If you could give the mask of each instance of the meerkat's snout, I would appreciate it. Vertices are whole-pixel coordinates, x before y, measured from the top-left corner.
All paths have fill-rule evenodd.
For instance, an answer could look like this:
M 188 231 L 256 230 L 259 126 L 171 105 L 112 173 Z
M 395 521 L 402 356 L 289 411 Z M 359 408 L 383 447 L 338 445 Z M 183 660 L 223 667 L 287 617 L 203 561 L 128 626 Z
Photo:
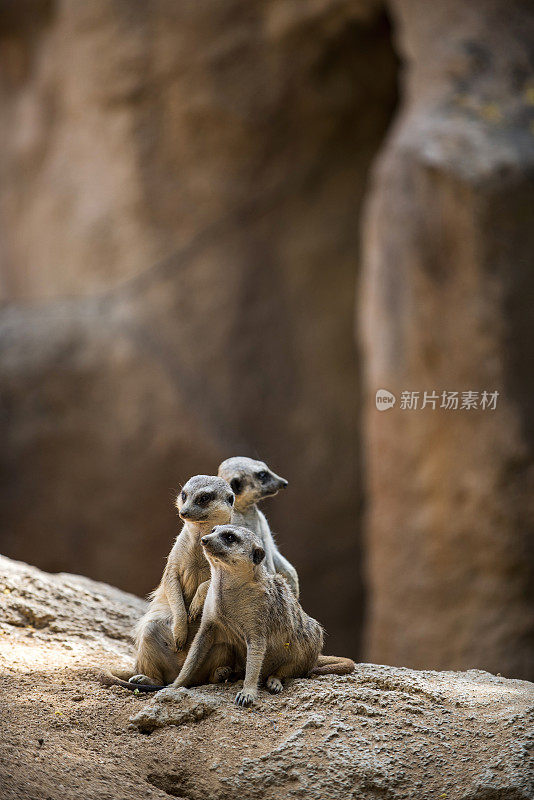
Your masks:
M 197 522 L 201 521 L 206 515 L 202 513 L 199 513 L 198 509 L 193 509 L 189 507 L 179 509 L 179 515 L 181 519 L 185 522 Z
M 219 532 L 221 526 L 217 526 L 213 528 L 211 533 L 201 537 L 200 542 L 205 552 L 206 558 L 212 557 L 220 559 L 224 559 L 228 554 L 228 549 L 235 539 L 232 539 L 233 534 L 226 538 Z M 230 540 L 226 541 L 228 537 Z
M 281 489 L 285 489 L 288 485 L 288 481 L 274 473 L 266 470 L 267 471 L 261 471 L 255 475 L 256 478 L 259 483 L 260 490 L 262 497 L 268 497 L 277 494 Z

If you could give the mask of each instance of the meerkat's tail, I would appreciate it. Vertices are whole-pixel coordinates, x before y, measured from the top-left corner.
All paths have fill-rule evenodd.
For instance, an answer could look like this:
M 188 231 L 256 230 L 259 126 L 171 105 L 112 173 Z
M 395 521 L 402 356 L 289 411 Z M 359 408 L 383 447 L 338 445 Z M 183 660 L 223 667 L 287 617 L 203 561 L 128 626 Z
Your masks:
M 115 675 L 108 671 L 102 671 L 98 677 L 100 683 L 105 686 L 120 686 L 133 692 L 137 691 L 140 693 L 155 692 L 165 688 L 165 685 L 133 683 L 115 676 Z
M 355 663 L 349 658 L 334 656 L 327 656 L 321 654 L 318 657 L 316 666 L 311 670 L 310 675 L 324 675 L 329 674 L 344 675 L 352 673 L 355 668 Z

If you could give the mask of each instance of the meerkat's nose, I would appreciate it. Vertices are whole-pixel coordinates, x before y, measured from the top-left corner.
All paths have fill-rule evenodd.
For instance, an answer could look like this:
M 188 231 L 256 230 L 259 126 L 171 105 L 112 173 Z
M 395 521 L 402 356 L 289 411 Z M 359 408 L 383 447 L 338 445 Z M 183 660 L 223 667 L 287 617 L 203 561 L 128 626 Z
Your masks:
M 288 485 L 288 481 L 285 479 L 281 479 L 281 482 L 282 488 L 286 488 Z

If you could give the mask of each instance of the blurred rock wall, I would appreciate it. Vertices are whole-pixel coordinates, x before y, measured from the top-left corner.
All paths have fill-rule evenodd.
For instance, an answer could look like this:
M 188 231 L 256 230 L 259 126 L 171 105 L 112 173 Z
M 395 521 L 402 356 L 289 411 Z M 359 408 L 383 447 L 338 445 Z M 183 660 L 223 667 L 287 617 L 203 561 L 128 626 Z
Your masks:
M 363 608 L 361 565 L 357 355 L 353 337 L 353 306 L 358 263 L 360 210 L 369 166 L 385 134 L 396 100 L 397 64 L 386 19 L 374 3 L 331 0 L 255 2 L 92 0 L 14 2 L 0 3 L 0 286 L 4 304 L 0 312 L 1 425 L 0 472 L 0 549 L 48 570 L 78 571 L 141 594 L 154 587 L 179 524 L 172 504 L 179 484 L 197 472 L 215 472 L 220 459 L 238 454 L 262 457 L 291 482 L 289 490 L 266 507 L 282 548 L 299 569 L 306 609 L 321 619 L 329 632 L 328 649 L 358 654 Z
M 525 678 L 534 678 L 534 317 L 533 312 L 534 188 L 534 12 L 530 3 L 395 0 L 392 5 L 399 49 L 405 61 L 402 109 L 375 170 L 364 222 L 364 258 L 360 314 L 367 384 L 364 427 L 369 504 L 366 558 L 370 592 L 365 652 L 370 660 L 412 666 L 477 667 Z M 443 391 L 499 392 L 496 410 L 401 410 L 401 392 L 438 392 L 440 404 Z M 397 405 L 389 411 L 375 410 L 375 391 L 383 387 L 397 395 Z
M 142 594 L 155 585 L 178 523 L 171 504 L 179 484 L 195 472 L 214 472 L 220 459 L 233 454 L 260 456 L 291 481 L 289 490 L 266 507 L 283 549 L 300 570 L 304 604 L 329 630 L 328 649 L 411 667 L 482 668 L 516 677 L 534 678 L 533 472 L 534 420 L 532 281 L 534 185 L 534 30 L 532 5 L 526 1 L 390 0 L 393 39 L 383 8 L 371 0 L 214 1 L 0 2 L 0 248 L 1 494 L 0 547 L 5 553 L 51 570 L 80 571 Z M 499 391 L 497 410 L 401 409 L 401 392 Z M 397 394 L 395 409 L 378 413 L 373 397 L 381 387 Z M 354 345 L 353 312 L 357 279 L 357 337 Z M 359 648 L 365 602 L 367 607 L 363 651 Z M 399 74 L 402 104 L 394 115 Z M 379 149 L 368 192 L 366 178 Z

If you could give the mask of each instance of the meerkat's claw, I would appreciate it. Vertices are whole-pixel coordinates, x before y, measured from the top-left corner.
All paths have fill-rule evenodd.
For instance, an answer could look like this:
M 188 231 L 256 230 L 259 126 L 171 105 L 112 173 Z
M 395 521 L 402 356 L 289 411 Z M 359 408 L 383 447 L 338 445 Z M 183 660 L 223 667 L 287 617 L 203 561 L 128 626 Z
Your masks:
M 235 703 L 243 707 L 247 707 L 251 705 L 256 701 L 257 697 L 257 692 L 242 690 L 237 693 L 235 700 Z
M 143 674 L 137 674 L 129 678 L 129 683 L 141 684 L 145 684 L 149 685 L 155 682 L 149 677 Z
M 270 693 L 275 694 L 280 693 L 283 689 L 283 685 L 280 679 L 274 676 L 267 677 L 266 687 Z

